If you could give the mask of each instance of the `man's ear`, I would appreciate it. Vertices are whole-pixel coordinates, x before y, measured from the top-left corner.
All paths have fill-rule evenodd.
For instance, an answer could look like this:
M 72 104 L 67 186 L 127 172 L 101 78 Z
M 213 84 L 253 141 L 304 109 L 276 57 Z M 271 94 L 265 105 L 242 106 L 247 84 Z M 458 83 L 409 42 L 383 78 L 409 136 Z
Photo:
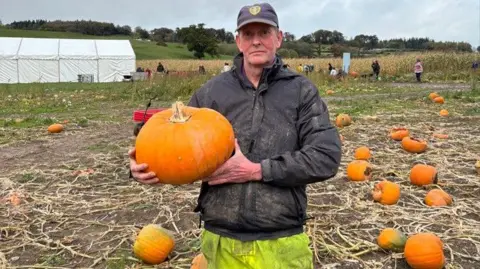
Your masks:
M 278 29 L 277 32 L 277 36 L 278 44 L 277 49 L 281 47 L 283 40 L 283 31 L 282 31 Z
M 240 44 L 240 34 L 239 31 L 235 38 L 236 44 L 239 51 L 242 52 Z

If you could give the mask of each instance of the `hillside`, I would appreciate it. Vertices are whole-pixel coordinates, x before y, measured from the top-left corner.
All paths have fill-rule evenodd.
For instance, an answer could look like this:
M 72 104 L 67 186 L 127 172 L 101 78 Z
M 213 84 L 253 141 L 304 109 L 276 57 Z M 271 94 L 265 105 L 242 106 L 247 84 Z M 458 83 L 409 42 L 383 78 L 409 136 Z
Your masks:
M 99 36 L 85 35 L 77 33 L 41 31 L 29 30 L 6 29 L 0 27 L 0 37 L 20 37 L 43 38 L 61 38 L 84 39 L 130 39 L 131 43 L 136 55 L 137 60 L 160 59 L 195 59 L 192 52 L 188 51 L 185 45 L 177 43 L 167 43 L 168 47 L 158 46 L 153 42 L 136 40 L 132 39 L 128 36 L 119 35 L 115 36 Z M 231 59 L 231 56 L 221 55 L 220 59 Z M 211 57 L 207 56 L 206 59 L 212 59 Z

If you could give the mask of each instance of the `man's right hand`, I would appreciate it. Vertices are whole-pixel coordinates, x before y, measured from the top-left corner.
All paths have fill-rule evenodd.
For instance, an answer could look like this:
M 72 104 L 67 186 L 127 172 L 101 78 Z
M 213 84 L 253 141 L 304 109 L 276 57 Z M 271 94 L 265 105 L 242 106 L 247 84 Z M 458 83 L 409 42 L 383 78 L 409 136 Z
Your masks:
M 136 151 L 134 147 L 133 149 L 129 150 L 128 154 L 130 159 L 130 168 L 133 178 L 137 181 L 144 184 L 155 184 L 159 183 L 159 179 L 156 176 L 154 172 L 145 172 L 148 166 L 147 164 L 137 164 L 136 159 Z

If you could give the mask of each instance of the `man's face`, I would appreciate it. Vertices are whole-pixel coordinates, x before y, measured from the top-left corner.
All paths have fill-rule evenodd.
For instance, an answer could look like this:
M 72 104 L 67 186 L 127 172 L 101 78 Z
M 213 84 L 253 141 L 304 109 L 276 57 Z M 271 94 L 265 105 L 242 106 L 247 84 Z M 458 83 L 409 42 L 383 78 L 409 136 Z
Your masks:
M 283 38 L 283 33 L 270 25 L 259 23 L 250 23 L 241 28 L 238 35 L 236 37 L 236 41 L 238 48 L 244 55 L 245 60 L 252 65 L 267 65 L 271 63 L 274 58 L 276 51 L 280 48 Z

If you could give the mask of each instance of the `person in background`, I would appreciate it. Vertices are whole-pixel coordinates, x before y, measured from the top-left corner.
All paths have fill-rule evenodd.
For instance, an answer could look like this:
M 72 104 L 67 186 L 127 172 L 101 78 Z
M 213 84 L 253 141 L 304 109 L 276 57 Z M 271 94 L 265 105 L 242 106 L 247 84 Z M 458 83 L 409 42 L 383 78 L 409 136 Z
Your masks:
M 161 62 L 159 62 L 157 66 L 157 72 L 161 73 L 165 72 L 165 69 Z
M 378 60 L 376 60 L 372 62 L 372 69 L 375 76 L 375 79 L 378 80 L 380 71 L 380 66 L 378 62 Z
M 338 73 L 336 69 L 334 68 L 336 67 L 332 67 L 331 71 L 330 72 L 330 76 L 336 77 Z
M 421 76 L 423 72 L 423 65 L 420 59 L 418 57 L 414 66 L 414 72 L 416 76 L 417 82 L 421 83 Z
M 221 73 L 227 72 L 231 70 L 231 66 L 230 68 L 229 63 L 225 62 L 223 67 L 221 71 Z
M 204 66 L 202 65 L 200 65 L 199 68 L 198 72 L 200 73 L 198 74 L 206 74 L 206 71 Z
M 201 236 L 201 250 L 207 261 L 209 269 L 241 269 L 245 268 L 284 269 L 313 269 L 313 255 L 310 245 L 310 240 L 303 227 L 307 218 L 307 185 L 324 181 L 333 178 L 339 170 L 342 152 L 340 138 L 336 127 L 331 123 L 327 106 L 314 83 L 302 74 L 281 67 L 284 63 L 277 53 L 283 41 L 283 33 L 280 29 L 277 14 L 270 4 L 262 3 L 241 8 L 238 14 L 236 43 L 240 53 L 234 57 L 232 70 L 213 77 L 192 95 L 188 106 L 214 109 L 226 117 L 233 126 L 236 140 L 234 155 L 208 177 L 203 179 L 195 212 L 199 212 L 200 220 L 205 223 Z M 139 182 L 147 184 L 158 184 L 158 179 L 154 173 L 145 172 L 147 164 L 136 164 L 134 148 L 129 151 L 131 175 Z
M 328 63 L 329 68 L 328 66 L 329 74 L 333 68 L 334 67 L 330 64 L 332 63 Z
M 303 71 L 303 65 L 301 64 L 300 63 L 297 67 L 297 69 L 298 73 L 302 73 Z

